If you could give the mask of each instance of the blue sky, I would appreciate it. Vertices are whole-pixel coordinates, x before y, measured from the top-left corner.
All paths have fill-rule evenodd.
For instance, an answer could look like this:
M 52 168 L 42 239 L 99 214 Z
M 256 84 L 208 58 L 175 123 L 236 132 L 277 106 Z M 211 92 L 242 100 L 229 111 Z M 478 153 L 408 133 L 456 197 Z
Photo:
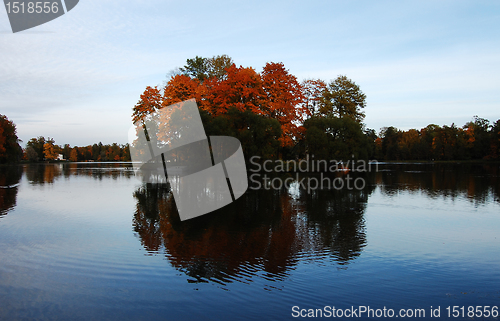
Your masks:
M 222 54 L 230 55 L 237 65 L 250 66 L 260 71 L 266 62 L 282 62 L 298 79 L 319 78 L 328 81 L 343 73 L 355 81 L 367 96 L 365 125 L 378 131 L 384 126 L 394 126 L 401 129 L 420 128 L 430 124 L 462 126 L 475 115 L 495 121 L 500 117 L 500 1 L 278 1 L 231 1 L 81 0 L 77 6 L 62 17 L 32 29 L 12 34 L 5 9 L 0 8 L 0 112 L 16 123 L 19 137 L 26 143 L 30 138 L 38 136 L 53 137 L 57 144 L 86 145 L 101 141 L 105 143 L 126 143 L 131 111 L 146 86 L 162 85 L 170 71 L 185 64 L 186 59 L 198 56 L 209 57 Z

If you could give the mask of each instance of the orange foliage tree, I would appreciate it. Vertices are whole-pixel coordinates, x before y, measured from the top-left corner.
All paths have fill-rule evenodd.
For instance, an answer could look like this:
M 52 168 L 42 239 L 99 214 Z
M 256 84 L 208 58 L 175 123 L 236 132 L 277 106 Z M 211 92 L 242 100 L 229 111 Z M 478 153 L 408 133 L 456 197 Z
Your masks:
M 57 159 L 58 155 L 58 150 L 54 144 L 55 142 L 53 139 L 49 138 L 44 145 L 44 156 L 46 160 L 53 160 Z
M 164 107 L 180 102 L 193 98 L 194 98 L 199 102 L 201 99 L 201 95 L 202 91 L 200 87 L 200 83 L 198 79 L 190 77 L 186 75 L 175 75 L 168 81 L 163 91 L 161 106 Z
M 161 108 L 163 99 L 161 94 L 159 90 L 156 86 L 152 87 L 149 86 L 145 89 L 144 93 L 140 95 L 140 99 L 138 103 L 133 107 L 133 115 L 132 115 L 134 123 L 138 121 L 143 119 L 143 118 Z
M 278 120 L 282 127 L 283 135 L 281 138 L 281 146 L 289 146 L 293 145 L 295 139 L 305 131 L 301 124 L 310 113 L 309 109 L 303 104 L 304 96 L 302 92 L 302 87 L 295 76 L 289 73 L 282 63 L 267 63 L 263 69 L 262 76 L 263 89 L 266 95 L 261 111 L 268 116 Z
M 240 111 L 244 111 L 249 110 L 256 114 L 261 114 L 260 106 L 263 94 L 261 76 L 257 74 L 253 68 L 236 67 L 234 64 L 226 69 L 227 75 L 222 79 L 214 77 L 209 79 L 204 82 L 204 100 L 201 104 L 201 108 L 205 110 L 214 116 L 222 115 L 227 113 L 229 109 L 234 108 Z

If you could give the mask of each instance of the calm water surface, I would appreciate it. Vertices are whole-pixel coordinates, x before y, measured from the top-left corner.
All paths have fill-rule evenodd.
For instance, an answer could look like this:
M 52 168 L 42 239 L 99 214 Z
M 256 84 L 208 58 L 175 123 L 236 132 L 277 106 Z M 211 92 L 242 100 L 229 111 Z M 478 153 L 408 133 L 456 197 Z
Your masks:
M 68 163 L 0 167 L 0 320 L 75 320 L 101 319 L 140 320 L 203 320 L 292 319 L 292 307 L 308 308 L 367 306 L 374 308 L 424 308 L 428 319 L 430 307 L 441 306 L 441 316 L 445 319 L 446 306 L 500 306 L 500 171 L 499 164 L 381 164 L 379 172 L 365 175 L 366 187 L 360 191 L 317 190 L 309 194 L 300 188 L 277 191 L 268 190 L 250 191 L 230 206 L 196 219 L 180 222 L 171 194 L 165 185 L 145 185 L 135 178 L 132 169 L 126 164 L 86 164 Z

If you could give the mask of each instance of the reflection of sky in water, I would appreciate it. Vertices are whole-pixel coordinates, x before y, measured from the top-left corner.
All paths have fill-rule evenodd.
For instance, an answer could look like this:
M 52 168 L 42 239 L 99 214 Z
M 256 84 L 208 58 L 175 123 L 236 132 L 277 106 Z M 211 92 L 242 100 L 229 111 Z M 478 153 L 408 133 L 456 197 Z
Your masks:
M 451 198 L 440 197 L 430 198 L 421 192 L 402 191 L 395 195 L 383 195 L 378 188 L 370 197 L 365 215 L 366 223 L 369 230 L 367 251 L 372 249 L 382 255 L 391 256 L 418 257 L 429 260 L 444 260 L 457 261 L 478 260 L 482 262 L 491 260 L 498 261 L 498 258 L 491 257 L 492 253 L 497 253 L 500 248 L 500 236 L 499 229 L 500 225 L 499 204 L 492 201 L 477 206 L 468 199 L 463 197 Z
M 299 183 L 295 181 L 296 182 L 291 183 L 289 186 L 288 190 L 288 194 L 294 199 L 298 199 L 300 196 L 301 195 L 300 191 L 300 187 Z

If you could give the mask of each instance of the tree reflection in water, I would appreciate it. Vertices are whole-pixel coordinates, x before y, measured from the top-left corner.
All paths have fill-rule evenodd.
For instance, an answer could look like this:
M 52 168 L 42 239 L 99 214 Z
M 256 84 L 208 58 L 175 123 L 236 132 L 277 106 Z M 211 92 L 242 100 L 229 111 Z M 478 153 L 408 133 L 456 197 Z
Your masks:
M 188 282 L 206 282 L 210 281 L 222 284 L 230 283 L 234 281 L 249 282 L 256 276 L 272 281 L 283 280 L 300 260 L 333 260 L 344 266 L 359 255 L 366 243 L 365 229 L 363 215 L 368 197 L 374 188 L 369 186 L 363 191 L 349 190 L 321 190 L 308 195 L 304 190 L 300 190 L 299 196 L 286 190 L 248 190 L 245 195 L 228 206 L 198 218 L 181 222 L 178 215 L 172 195 L 167 184 L 145 184 L 135 191 L 134 196 L 137 200 L 133 223 L 135 231 L 145 249 L 151 253 L 164 253 L 172 265 L 189 276 Z
M 22 166 L 0 166 L 0 217 L 5 215 L 16 206 L 16 201 L 18 190 L 18 185 L 22 176 L 23 170 Z
M 383 193 L 390 196 L 402 191 L 413 193 L 421 192 L 431 198 L 442 197 L 452 199 L 464 197 L 477 206 L 483 204 L 492 199 L 500 203 L 500 167 L 498 163 L 463 163 L 465 164 L 456 163 L 434 164 L 430 163 L 428 164 L 389 164 L 380 166 L 381 170 L 376 176 L 376 184 L 379 185 Z
M 118 179 L 120 177 L 131 177 L 134 175 L 130 164 L 124 163 L 43 163 L 35 163 L 26 165 L 25 170 L 27 179 L 31 185 L 36 185 L 53 184 L 58 179 L 62 177 L 68 179 L 74 176 L 84 176 L 91 177 L 94 179 L 101 180 L 104 178 Z
M 23 165 L 0 166 L 0 217 L 6 214 L 16 206 L 16 201 L 19 183 L 24 172 L 30 185 L 39 185 L 52 184 L 58 179 L 62 177 L 67 178 L 74 176 L 87 176 L 99 180 L 110 177 L 115 180 L 121 177 L 131 177 L 134 175 L 131 165 L 126 163 L 34 163 Z

